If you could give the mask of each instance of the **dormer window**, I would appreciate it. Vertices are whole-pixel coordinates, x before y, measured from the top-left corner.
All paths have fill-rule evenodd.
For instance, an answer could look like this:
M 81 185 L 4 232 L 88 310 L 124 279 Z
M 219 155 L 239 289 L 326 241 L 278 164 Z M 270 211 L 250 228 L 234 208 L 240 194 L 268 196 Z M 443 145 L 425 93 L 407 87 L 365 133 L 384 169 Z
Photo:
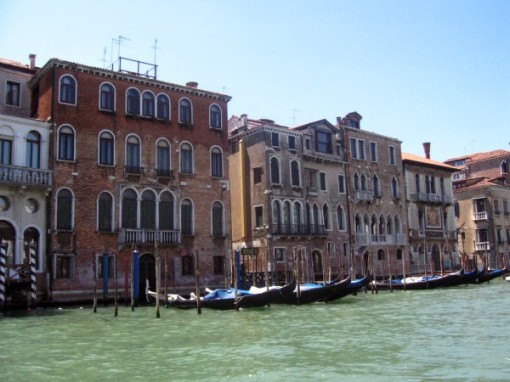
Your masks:
M 317 131 L 315 132 L 316 144 L 316 151 L 322 153 L 332 154 L 333 153 L 332 146 L 332 138 L 331 134 L 323 131 Z

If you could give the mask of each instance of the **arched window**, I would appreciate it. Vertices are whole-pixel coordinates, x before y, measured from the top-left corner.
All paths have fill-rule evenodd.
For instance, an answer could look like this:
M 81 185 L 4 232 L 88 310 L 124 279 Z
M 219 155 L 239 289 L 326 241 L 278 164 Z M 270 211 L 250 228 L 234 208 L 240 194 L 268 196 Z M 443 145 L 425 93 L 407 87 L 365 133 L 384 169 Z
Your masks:
M 113 232 L 113 197 L 107 192 L 103 192 L 98 196 L 97 211 L 97 225 L 98 231 L 103 232 Z
M 192 174 L 193 172 L 193 151 L 192 146 L 188 143 L 182 143 L 180 147 L 180 172 L 186 174 Z
M 57 219 L 56 230 L 73 230 L 73 195 L 70 190 L 66 189 L 60 189 L 57 194 Z
M 75 158 L 75 134 L 73 129 L 69 126 L 61 126 L 58 131 L 58 160 L 64 160 L 73 161 Z
M 137 228 L 137 195 L 135 191 L 131 189 L 128 189 L 123 192 L 122 197 L 122 228 L 135 229 Z
M 327 230 L 331 229 L 330 219 L 329 212 L 329 208 L 327 204 L 324 204 L 322 210 L 323 208 L 323 216 L 324 228 Z
M 181 203 L 181 233 L 184 235 L 193 235 L 193 206 L 191 200 L 185 198 Z
M 213 236 L 218 237 L 224 236 L 224 228 L 223 217 L 224 215 L 223 210 L 223 206 L 220 202 L 216 201 L 215 201 L 212 206 L 212 212 L 211 210 L 212 218 L 211 216 L 212 226 L 212 232 Z
M 40 151 L 41 139 L 40 134 L 34 131 L 32 131 L 27 134 L 26 141 L 26 166 L 32 168 L 40 168 Z
M 385 255 L 383 250 L 381 249 L 379 249 L 377 253 L 377 258 L 380 262 L 381 261 L 385 259 Z
M 294 228 L 294 232 L 298 233 L 302 233 L 301 229 L 303 221 L 302 222 L 302 217 L 301 204 L 297 202 L 294 202 L 293 220 Z
M 366 191 L 367 189 L 366 178 L 364 174 L 361 175 L 360 186 L 362 191 Z
M 107 165 L 111 166 L 114 165 L 114 140 L 113 135 L 109 132 L 105 131 L 100 134 L 99 139 L 99 164 L 103 165 Z
M 175 229 L 174 218 L 174 198 L 172 193 L 166 191 L 161 194 L 159 205 L 159 229 L 164 230 L 171 230 Z
M 291 178 L 292 186 L 300 186 L 300 175 L 299 164 L 297 161 L 293 160 L 292 162 L 291 160 Z
M 313 233 L 318 233 L 322 231 L 319 227 L 323 228 L 320 226 L 319 211 L 319 207 L 318 209 L 317 205 L 313 205 L 313 210 L 312 208 L 313 214 L 314 228 Z
M 142 96 L 142 115 L 146 117 L 154 117 L 155 113 L 155 99 L 154 95 L 150 92 L 149 91 L 145 91 Z
M 386 227 L 387 229 L 387 233 L 388 235 L 392 235 L 393 233 L 393 218 L 390 216 L 388 216 L 387 219 L 387 223 Z
M 164 139 L 160 139 L 157 143 L 156 158 L 156 172 L 157 176 L 170 177 L 170 146 L 168 142 Z
M 165 120 L 169 120 L 170 118 L 170 102 L 168 97 L 164 94 L 159 94 L 157 97 L 157 118 L 160 119 Z
M 289 201 L 285 201 L 283 205 L 283 225 L 282 229 L 285 234 L 289 234 L 292 232 L 290 231 L 291 225 L 291 204 Z
M 140 143 L 139 138 L 131 134 L 126 141 L 126 157 L 125 159 L 126 173 L 135 174 L 141 174 L 140 161 Z
M 59 98 L 61 103 L 71 104 L 76 105 L 76 81 L 72 76 L 66 75 L 60 78 L 60 96 Z
M 372 181 L 373 191 L 375 197 L 380 197 L 381 195 L 381 193 L 379 179 L 377 176 L 378 175 L 373 175 Z
M 345 218 L 344 210 L 342 206 L 338 206 L 337 210 L 337 214 L 338 228 L 340 231 L 346 231 Z
M 281 206 L 279 201 L 275 200 L 276 201 L 273 201 L 272 211 L 273 229 L 273 233 L 276 234 L 280 234 L 281 232 L 281 224 L 282 226 L 281 217 Z
M 359 176 L 356 172 L 354 175 L 354 190 L 357 191 L 360 189 L 359 184 Z
M 190 100 L 184 98 L 179 101 L 179 123 L 186 124 L 191 124 L 193 123 L 192 114 L 192 105 Z
M 217 129 L 222 129 L 221 111 L 220 107 L 218 105 L 214 104 L 210 106 L 210 128 Z
M 393 177 L 391 181 L 391 194 L 393 199 L 397 199 L 399 196 L 398 182 L 397 182 L 396 178 Z
M 129 114 L 133 114 L 137 115 L 140 114 L 140 94 L 137 89 L 134 88 L 130 88 L 127 92 L 126 109 L 126 113 Z
M 394 221 L 395 225 L 395 232 L 396 234 L 400 234 L 402 233 L 402 229 L 400 219 L 398 215 L 395 215 Z
M 217 147 L 213 147 L 210 154 L 211 156 L 210 160 L 211 166 L 211 176 L 216 177 L 223 177 L 223 158 L 221 150 Z
M 100 90 L 100 109 L 103 110 L 108 111 L 112 111 L 112 113 L 115 109 L 115 89 L 112 84 L 107 83 L 105 83 L 101 85 Z
M 279 184 L 280 182 L 280 177 L 279 162 L 277 158 L 276 157 L 272 157 L 270 161 L 271 178 L 271 182 L 274 184 Z
M 156 208 L 155 195 L 153 191 L 146 190 L 142 193 L 141 202 L 141 208 L 140 212 L 141 222 L 141 228 L 146 229 L 156 229 Z

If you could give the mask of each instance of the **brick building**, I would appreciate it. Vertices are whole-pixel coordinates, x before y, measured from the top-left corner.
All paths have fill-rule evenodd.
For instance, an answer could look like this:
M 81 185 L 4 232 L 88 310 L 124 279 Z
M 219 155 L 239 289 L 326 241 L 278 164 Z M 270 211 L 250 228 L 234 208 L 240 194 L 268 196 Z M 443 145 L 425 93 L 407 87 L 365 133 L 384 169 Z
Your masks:
M 209 286 L 223 285 L 230 262 L 230 196 L 228 176 L 226 131 L 229 96 L 199 89 L 194 81 L 183 86 L 161 81 L 152 75 L 129 72 L 102 69 L 52 58 L 39 70 L 29 83 L 35 99 L 34 114 L 36 118 L 51 121 L 51 134 L 49 165 L 54 174 L 49 213 L 49 295 L 53 301 L 91 298 L 95 268 L 97 278 L 104 278 L 110 292 L 117 286 L 121 296 L 130 294 L 131 272 L 135 282 L 134 289 L 142 290 L 146 279 L 155 284 L 155 258 L 161 259 L 163 272 L 162 283 L 174 289 L 190 288 L 194 283 L 195 270 L 194 257 L 197 253 L 203 282 Z

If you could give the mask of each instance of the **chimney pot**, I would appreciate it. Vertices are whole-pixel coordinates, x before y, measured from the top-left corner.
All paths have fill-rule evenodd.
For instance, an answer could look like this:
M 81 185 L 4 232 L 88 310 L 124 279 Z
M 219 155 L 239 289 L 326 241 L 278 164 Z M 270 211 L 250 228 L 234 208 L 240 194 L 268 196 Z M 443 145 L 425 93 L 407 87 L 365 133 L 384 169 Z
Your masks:
M 424 150 L 425 154 L 425 157 L 428 159 L 430 159 L 430 147 L 431 143 L 429 142 L 424 142 L 423 145 Z
M 186 85 L 188 87 L 192 88 L 196 88 L 198 87 L 198 83 L 194 81 L 189 81 L 191 82 L 187 82 Z
M 29 54 L 29 67 L 32 71 L 33 70 L 35 69 L 35 65 L 36 55 L 34 54 Z

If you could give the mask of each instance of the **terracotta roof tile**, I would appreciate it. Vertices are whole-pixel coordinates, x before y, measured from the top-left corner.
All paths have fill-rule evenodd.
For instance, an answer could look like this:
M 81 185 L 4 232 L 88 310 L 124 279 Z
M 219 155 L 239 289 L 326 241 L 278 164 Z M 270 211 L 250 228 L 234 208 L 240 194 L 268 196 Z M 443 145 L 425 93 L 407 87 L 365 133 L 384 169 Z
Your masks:
M 442 162 L 437 161 L 430 159 L 425 158 L 420 156 L 408 153 L 403 152 L 402 155 L 402 159 L 403 161 L 407 161 L 419 163 L 425 165 L 443 168 L 443 169 L 453 171 L 460 171 L 460 168 L 446 164 Z

